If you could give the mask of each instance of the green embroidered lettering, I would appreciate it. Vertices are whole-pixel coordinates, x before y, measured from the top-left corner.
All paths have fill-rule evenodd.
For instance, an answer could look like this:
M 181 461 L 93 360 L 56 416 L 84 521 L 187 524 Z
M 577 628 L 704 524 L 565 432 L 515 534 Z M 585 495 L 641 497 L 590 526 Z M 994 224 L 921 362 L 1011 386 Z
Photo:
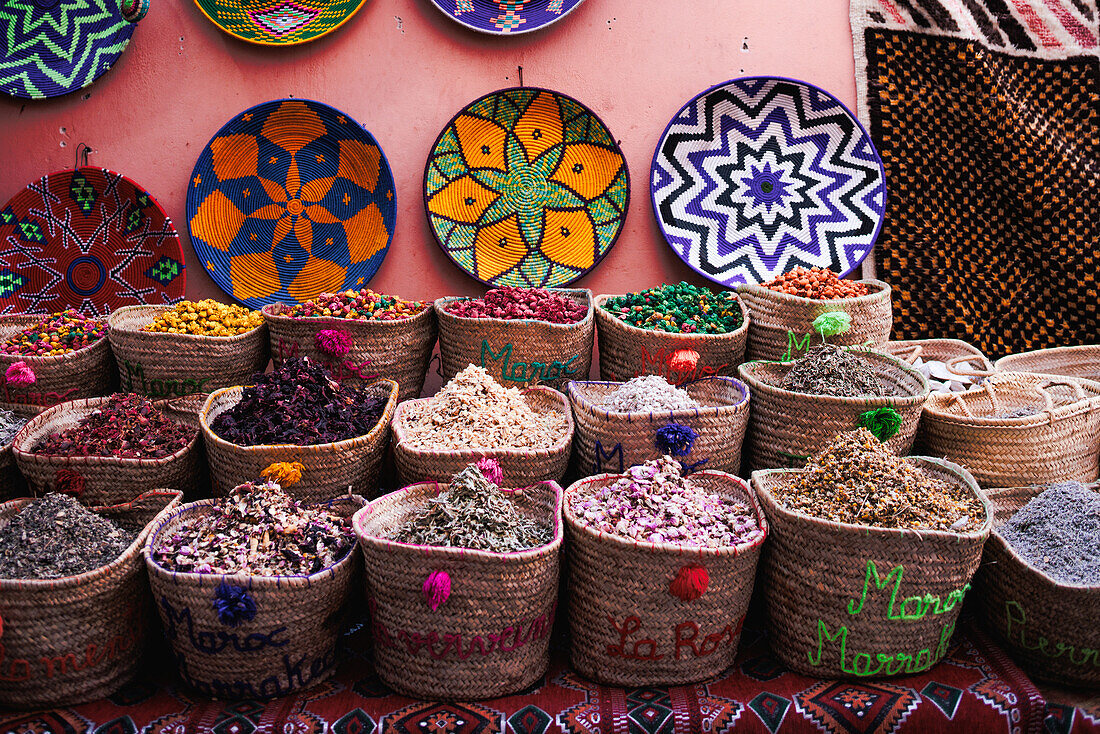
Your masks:
M 894 619 L 898 618 L 893 615 L 893 607 L 900 585 L 903 573 L 903 566 L 899 565 L 892 569 L 885 579 L 881 578 L 873 561 L 868 560 L 866 566 L 865 577 L 861 596 L 857 606 L 853 606 L 855 599 L 850 599 L 847 606 L 847 610 L 850 615 L 857 615 L 863 610 L 868 592 L 873 580 L 875 588 L 879 590 L 885 589 L 893 581 L 887 618 Z
M 813 652 L 808 652 L 808 657 L 810 664 L 816 666 L 820 664 L 823 653 L 823 649 L 826 642 L 835 642 L 840 639 L 841 658 L 842 664 L 845 654 L 848 631 L 847 626 L 841 626 L 835 635 L 830 635 L 828 629 L 823 620 L 819 619 L 817 633 L 817 657 L 815 661 Z
M 799 341 L 792 330 L 788 330 L 787 351 L 780 360 L 785 362 L 794 359 L 794 355 L 798 352 L 805 351 L 808 347 L 811 339 L 811 335 L 807 334 Z

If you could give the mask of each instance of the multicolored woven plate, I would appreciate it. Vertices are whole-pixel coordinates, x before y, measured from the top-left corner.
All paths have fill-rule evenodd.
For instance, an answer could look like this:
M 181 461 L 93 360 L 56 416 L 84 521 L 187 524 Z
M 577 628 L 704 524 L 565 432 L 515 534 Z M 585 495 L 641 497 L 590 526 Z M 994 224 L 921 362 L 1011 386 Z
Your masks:
M 425 202 L 430 226 L 444 252 L 464 271 L 486 284 L 543 287 L 567 285 L 594 267 L 611 249 L 621 230 L 630 197 L 627 165 L 616 141 L 595 114 L 574 99 L 552 91 L 527 87 L 501 90 L 482 97 L 462 110 L 444 129 L 429 154 L 425 174 Z
M 289 98 L 260 104 L 237 115 L 215 135 L 197 161 L 188 189 L 187 213 L 194 250 L 210 276 L 229 296 L 253 309 L 275 301 L 301 302 L 324 292 L 363 287 L 378 270 L 392 240 L 396 217 L 394 181 L 388 164 L 374 138 L 350 116 L 323 103 Z
M 434 5 L 446 15 L 470 29 L 484 33 L 512 35 L 534 31 L 555 23 L 580 5 L 583 0 L 430 0 Z
M 315 40 L 339 28 L 359 10 L 366 0 L 194 0 L 206 17 L 225 32 L 241 40 L 262 45 L 293 45 Z
M 684 262 L 708 279 L 727 286 L 739 283 L 762 283 L 797 266 L 821 266 L 847 275 L 868 255 L 879 233 L 884 214 L 886 194 L 883 166 L 870 138 L 851 112 L 831 94 L 805 82 L 771 77 L 737 79 L 709 89 L 688 102 L 670 122 L 657 147 L 652 164 L 651 191 L 655 215 L 671 247 Z
M 99 316 L 121 306 L 174 303 L 184 298 L 186 280 L 182 248 L 176 230 L 164 210 L 148 192 L 123 175 L 100 168 L 84 167 L 50 174 L 20 190 L 0 211 L 0 313 L 49 313 L 75 308 Z
M 16 97 L 37 99 L 60 96 L 87 86 L 110 68 L 126 48 L 137 23 L 148 10 L 150 0 L 79 0 L 0 0 L 0 65 L 0 91 Z

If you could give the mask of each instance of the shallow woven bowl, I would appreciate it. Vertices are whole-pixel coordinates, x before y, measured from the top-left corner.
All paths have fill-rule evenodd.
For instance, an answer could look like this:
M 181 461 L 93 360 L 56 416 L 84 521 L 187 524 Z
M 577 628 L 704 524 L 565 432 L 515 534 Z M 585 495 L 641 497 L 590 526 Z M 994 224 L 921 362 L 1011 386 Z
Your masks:
M 1060 347 L 1033 351 L 1002 357 L 994 365 L 999 372 L 1025 372 L 1066 376 L 1100 381 L 1100 345 Z
M 208 19 L 226 33 L 240 40 L 263 46 L 285 46 L 307 43 L 332 33 L 349 21 L 367 0 L 331 0 L 303 5 L 292 5 L 282 0 L 195 0 L 197 7 Z
M 503 485 L 521 487 L 548 480 L 560 481 L 567 471 L 574 429 L 573 417 L 566 397 L 561 393 L 547 387 L 530 387 L 522 391 L 530 407 L 537 413 L 555 411 L 563 414 L 566 420 L 566 433 L 550 447 L 537 449 L 507 449 L 415 450 L 404 445 L 405 430 L 404 422 L 409 406 L 432 399 L 428 398 L 402 403 L 393 415 L 394 456 L 401 483 L 432 481 L 445 482 L 468 465 L 484 457 L 491 457 L 497 459 L 503 472 Z
M 226 337 L 142 331 L 143 327 L 155 320 L 162 313 L 171 310 L 173 306 L 130 306 L 114 311 L 109 318 L 109 340 L 118 368 L 122 390 L 142 394 L 155 399 L 178 397 L 196 393 L 208 393 L 219 388 L 242 384 L 254 373 L 263 371 L 268 361 L 267 327 L 264 323 L 244 333 Z

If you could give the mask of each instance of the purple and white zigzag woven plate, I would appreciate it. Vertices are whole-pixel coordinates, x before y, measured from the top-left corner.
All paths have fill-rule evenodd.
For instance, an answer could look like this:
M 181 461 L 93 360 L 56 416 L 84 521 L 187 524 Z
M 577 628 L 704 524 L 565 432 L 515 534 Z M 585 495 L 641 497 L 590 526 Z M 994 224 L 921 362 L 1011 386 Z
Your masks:
M 775 77 L 755 77 L 733 80 L 711 88 L 689 101 L 670 122 L 655 151 L 651 174 L 651 191 L 655 214 L 668 243 L 682 260 L 702 275 L 718 284 L 763 283 L 798 266 L 828 268 L 846 276 L 870 253 L 884 218 L 886 191 L 883 166 L 870 137 L 852 113 L 832 95 L 808 83 Z
M 513 35 L 534 31 L 556 22 L 580 5 L 583 0 L 429 0 L 446 15 L 464 26 L 479 32 L 501 35 Z

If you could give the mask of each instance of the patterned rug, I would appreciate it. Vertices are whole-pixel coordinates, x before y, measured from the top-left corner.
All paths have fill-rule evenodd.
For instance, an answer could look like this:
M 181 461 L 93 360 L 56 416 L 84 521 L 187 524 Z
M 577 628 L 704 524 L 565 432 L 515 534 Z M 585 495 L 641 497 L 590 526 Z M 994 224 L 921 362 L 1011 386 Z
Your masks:
M 878 276 L 895 286 L 895 338 L 955 337 L 971 342 L 991 356 L 1047 347 L 1096 342 L 1100 321 L 1096 295 L 1100 280 L 1100 71 L 1097 0 L 852 0 L 850 7 L 855 50 L 858 108 L 884 161 L 889 193 L 886 220 L 873 257 Z

